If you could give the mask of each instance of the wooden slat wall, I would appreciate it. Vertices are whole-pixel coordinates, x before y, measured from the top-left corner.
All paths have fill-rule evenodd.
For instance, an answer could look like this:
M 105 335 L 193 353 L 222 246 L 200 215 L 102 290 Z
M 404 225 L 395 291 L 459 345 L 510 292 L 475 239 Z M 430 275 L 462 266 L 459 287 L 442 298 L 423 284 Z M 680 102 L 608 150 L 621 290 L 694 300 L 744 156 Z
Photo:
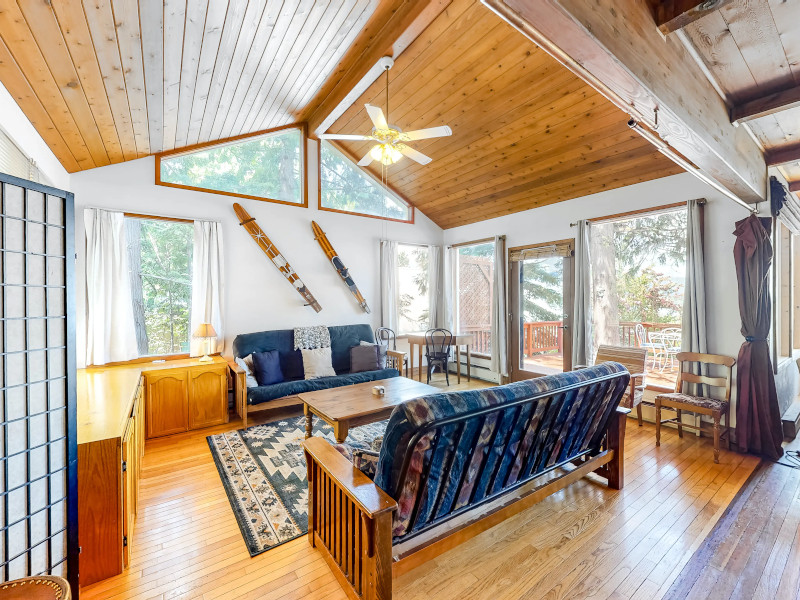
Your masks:
M 390 122 L 408 130 L 445 124 L 454 129 L 452 137 L 414 142 L 412 146 L 435 159 L 424 167 L 405 159 L 389 171 L 389 183 L 443 228 L 452 227 L 680 172 L 679 168 L 657 152 L 625 125 L 628 117 L 480 4 L 467 0 L 456 0 L 398 59 L 390 72 Z M 331 128 L 331 132 L 366 133 L 372 128 L 363 107 L 366 102 L 385 107 L 384 78 L 379 78 Z M 349 142 L 341 144 L 352 154 L 360 158 L 371 148 L 369 143 Z
M 256 0 L 78 0 L 17 0 L 4 3 L 0 15 L 0 79 L 17 101 L 66 169 L 70 172 L 115 163 L 190 144 L 205 142 L 295 122 L 299 113 L 330 77 L 342 56 L 358 38 L 370 17 L 385 3 L 368 0 L 267 2 Z
M 687 26 L 685 32 L 708 69 L 716 80 L 730 105 L 737 105 L 794 86 L 800 86 L 800 3 L 777 0 L 749 0 L 733 2 Z M 800 109 L 792 109 L 757 118 L 747 123 L 764 148 L 768 150 L 792 145 L 800 141 Z M 789 181 L 800 181 L 800 169 L 795 164 L 779 167 Z

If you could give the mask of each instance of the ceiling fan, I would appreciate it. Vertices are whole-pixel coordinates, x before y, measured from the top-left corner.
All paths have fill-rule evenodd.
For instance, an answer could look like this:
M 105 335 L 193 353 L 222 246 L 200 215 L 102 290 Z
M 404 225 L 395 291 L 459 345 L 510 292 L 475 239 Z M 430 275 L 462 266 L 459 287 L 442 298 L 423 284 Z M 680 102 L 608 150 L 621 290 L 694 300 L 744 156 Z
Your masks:
M 405 156 L 422 165 L 430 163 L 432 158 L 412 148 L 406 143 L 420 140 L 453 135 L 450 126 L 440 126 L 405 132 L 396 125 L 390 125 L 387 118 L 389 113 L 389 86 L 388 73 L 391 63 L 390 59 L 384 63 L 386 76 L 386 117 L 380 107 L 364 104 L 374 127 L 369 135 L 347 134 L 321 134 L 320 139 L 358 141 L 373 141 L 377 142 L 363 158 L 358 162 L 358 166 L 367 166 L 374 160 L 388 166 L 397 162 Z

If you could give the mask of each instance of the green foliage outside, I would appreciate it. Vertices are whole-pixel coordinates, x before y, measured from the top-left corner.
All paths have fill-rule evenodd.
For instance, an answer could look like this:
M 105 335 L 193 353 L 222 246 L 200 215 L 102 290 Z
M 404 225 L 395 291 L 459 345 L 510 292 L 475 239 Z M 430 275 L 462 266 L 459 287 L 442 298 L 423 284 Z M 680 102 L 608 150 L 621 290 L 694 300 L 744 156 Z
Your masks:
M 522 265 L 522 279 L 520 288 L 522 297 L 522 313 L 524 322 L 561 321 L 563 313 L 563 260 L 560 256 L 551 258 L 526 260 Z
M 656 271 L 650 267 L 646 267 L 636 273 L 626 272 L 618 282 L 620 321 L 663 323 L 679 323 L 681 319 L 682 303 L 681 305 L 682 286 L 663 274 Z
M 127 224 L 134 314 L 140 355 L 156 355 L 183 352 L 187 351 L 190 337 L 191 281 L 193 250 L 193 228 L 191 224 L 165 221 L 140 219 L 128 219 Z
M 329 143 L 322 141 L 321 146 L 321 191 L 322 207 L 395 219 L 405 220 L 409 219 L 409 208 L 395 198 L 369 177 L 362 172 L 360 168 L 336 150 Z
M 169 158 L 161 160 L 161 181 L 184 185 L 297 203 L 302 203 L 302 178 L 300 146 L 302 139 L 300 130 L 290 129 L 281 132 Z

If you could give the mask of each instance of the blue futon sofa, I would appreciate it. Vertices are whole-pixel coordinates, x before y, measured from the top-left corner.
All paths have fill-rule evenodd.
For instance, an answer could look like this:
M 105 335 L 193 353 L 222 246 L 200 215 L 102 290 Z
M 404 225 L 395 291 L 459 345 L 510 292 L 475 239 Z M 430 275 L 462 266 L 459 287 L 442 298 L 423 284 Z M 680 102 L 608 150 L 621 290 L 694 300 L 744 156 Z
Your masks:
M 244 371 L 231 360 L 230 367 L 235 379 L 236 410 L 243 421 L 243 425 L 247 427 L 247 413 L 297 403 L 295 396 L 300 393 L 390 378 L 399 376 L 399 370 L 389 368 L 350 374 L 350 348 L 357 346 L 363 341 L 375 343 L 374 333 L 368 324 L 330 326 L 332 364 L 337 376 L 305 380 L 301 352 L 294 349 L 294 333 L 292 329 L 267 331 L 237 335 L 234 339 L 232 349 L 235 358 L 243 358 L 255 352 L 278 350 L 284 381 L 271 385 L 246 388 Z

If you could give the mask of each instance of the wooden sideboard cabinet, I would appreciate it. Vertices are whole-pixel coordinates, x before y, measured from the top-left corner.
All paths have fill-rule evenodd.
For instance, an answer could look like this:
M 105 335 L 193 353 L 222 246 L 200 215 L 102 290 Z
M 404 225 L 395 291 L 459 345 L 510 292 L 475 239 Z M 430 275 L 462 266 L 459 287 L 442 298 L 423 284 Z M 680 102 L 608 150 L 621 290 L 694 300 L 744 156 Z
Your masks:
M 216 355 L 210 364 L 191 359 L 78 370 L 78 494 L 80 561 L 80 585 L 84 586 L 118 574 L 129 564 L 134 550 L 133 537 L 139 502 L 139 484 L 146 439 L 228 422 L 227 383 L 227 362 Z
M 227 381 L 227 364 L 224 360 L 215 358 L 214 362 L 196 365 L 145 371 L 147 437 L 152 438 L 220 424 L 228 422 Z

